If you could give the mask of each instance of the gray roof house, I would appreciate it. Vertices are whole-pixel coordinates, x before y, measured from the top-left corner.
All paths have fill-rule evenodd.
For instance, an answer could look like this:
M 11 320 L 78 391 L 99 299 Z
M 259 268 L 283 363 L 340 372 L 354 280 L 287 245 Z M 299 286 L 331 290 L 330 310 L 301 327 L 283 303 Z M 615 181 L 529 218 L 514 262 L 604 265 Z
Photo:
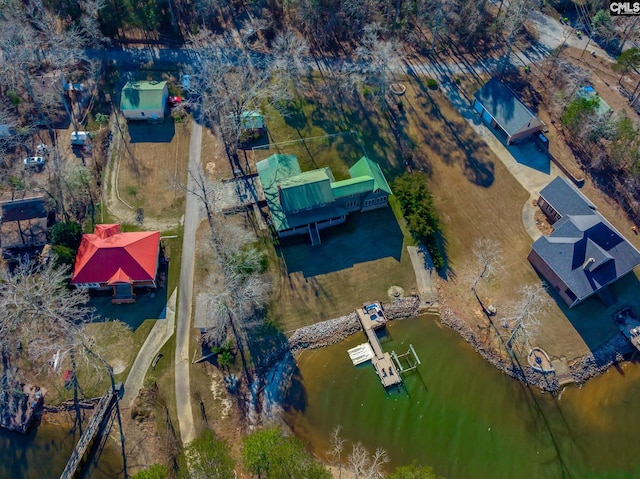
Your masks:
M 544 129 L 545 125 L 533 112 L 522 103 L 514 92 L 496 78 L 492 78 L 474 94 L 474 101 L 473 106 L 475 110 L 487 124 L 495 129 L 499 129 L 505 132 L 508 144 L 527 137 Z
M 553 231 L 550 235 L 541 237 L 533 243 L 528 259 L 533 266 L 561 296 L 568 306 L 572 307 L 596 293 L 607 305 L 616 301 L 608 286 L 634 269 L 640 262 L 640 252 L 598 212 L 596 207 L 566 179 L 557 177 L 541 191 L 537 203 L 553 225 Z

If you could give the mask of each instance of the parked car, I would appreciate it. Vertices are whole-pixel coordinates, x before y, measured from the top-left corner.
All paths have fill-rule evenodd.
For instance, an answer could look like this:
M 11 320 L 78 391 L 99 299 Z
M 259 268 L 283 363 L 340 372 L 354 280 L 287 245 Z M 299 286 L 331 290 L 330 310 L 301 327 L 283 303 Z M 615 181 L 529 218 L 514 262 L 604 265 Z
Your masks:
M 169 96 L 167 100 L 168 105 L 171 107 L 175 106 L 179 104 L 183 101 L 182 97 L 178 96 Z
M 90 136 L 88 132 L 84 131 L 74 131 L 71 135 L 71 144 L 75 146 L 81 146 L 87 144 L 90 138 Z
M 45 163 L 45 158 L 40 156 L 35 156 L 37 157 L 30 157 L 24 158 L 23 163 L 26 169 L 27 168 L 33 168 L 42 169 Z

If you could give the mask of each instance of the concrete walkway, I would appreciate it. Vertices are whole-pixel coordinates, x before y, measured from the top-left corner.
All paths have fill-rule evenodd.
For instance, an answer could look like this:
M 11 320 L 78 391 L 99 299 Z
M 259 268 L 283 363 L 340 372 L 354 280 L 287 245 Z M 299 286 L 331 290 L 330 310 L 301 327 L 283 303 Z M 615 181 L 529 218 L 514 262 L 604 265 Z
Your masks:
M 407 248 L 414 269 L 420 300 L 420 309 L 428 309 L 437 307 L 437 293 L 435 287 L 435 279 L 432 275 L 437 274 L 429 254 L 426 250 L 421 251 L 415 246 L 408 246 Z
M 175 323 L 175 310 L 176 306 L 177 290 L 174 289 L 167 303 L 166 310 L 166 319 L 158 319 L 149 333 L 134 362 L 125 382 L 125 393 L 122 400 L 123 406 L 130 407 L 137 396 L 144 383 L 144 379 L 150 365 L 160 350 L 174 333 Z
M 195 245 L 195 238 L 200 219 L 200 206 L 197 197 L 187 192 L 184 219 L 183 242 L 179 289 L 178 317 L 176 333 L 175 370 L 175 382 L 176 404 L 180 435 L 184 446 L 195 438 L 195 430 L 191 402 L 190 379 L 189 340 L 191 331 L 191 321 L 194 275 Z M 189 170 L 193 172 L 202 167 L 200 162 L 202 139 L 202 125 L 193 120 L 190 145 L 189 164 Z M 197 190 L 193 175 L 189 175 L 187 188 L 192 191 Z
M 534 203 L 538 197 L 537 195 L 532 195 L 527 201 L 524 206 L 522 214 L 522 218 L 523 224 L 527 232 L 532 239 L 534 241 L 538 239 L 543 236 L 542 232 L 540 230 L 536 225 L 535 214 L 539 209 Z

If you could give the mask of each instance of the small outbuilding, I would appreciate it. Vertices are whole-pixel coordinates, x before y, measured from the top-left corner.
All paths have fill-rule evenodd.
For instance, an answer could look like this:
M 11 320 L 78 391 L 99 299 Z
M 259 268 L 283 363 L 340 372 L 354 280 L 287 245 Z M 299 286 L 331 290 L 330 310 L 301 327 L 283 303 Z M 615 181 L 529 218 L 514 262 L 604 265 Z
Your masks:
M 508 144 L 524 139 L 545 129 L 545 125 L 517 96 L 511 89 L 496 78 L 493 78 L 475 93 L 473 107 L 485 123 L 493 128 L 502 130 L 506 135 Z
M 7 201 L 2 203 L 1 208 L 2 216 L 0 220 L 0 239 L 2 250 L 2 254 L 5 259 L 23 255 L 25 253 L 35 253 L 41 250 L 47 242 L 48 214 L 44 197 L 36 197 Z
M 165 112 L 168 95 L 167 81 L 134 81 L 126 83 L 121 92 L 120 109 L 127 120 L 136 120 L 159 121 L 164 119 Z
M 615 298 L 609 286 L 622 277 L 633 271 L 640 263 L 640 252 L 598 212 L 596 206 L 563 177 L 557 177 L 541 191 L 537 203 L 554 228 L 550 235 L 541 237 L 533 243 L 528 259 L 532 265 L 558 293 L 570 308 L 595 294 L 607 305 L 614 304 Z

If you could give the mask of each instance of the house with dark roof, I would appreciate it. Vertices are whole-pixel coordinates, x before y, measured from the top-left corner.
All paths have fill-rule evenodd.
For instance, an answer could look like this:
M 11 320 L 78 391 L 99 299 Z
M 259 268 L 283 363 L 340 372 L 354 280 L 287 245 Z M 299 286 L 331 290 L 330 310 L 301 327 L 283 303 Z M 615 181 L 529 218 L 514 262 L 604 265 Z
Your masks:
M 166 104 L 168 97 L 167 81 L 131 81 L 126 83 L 121 92 L 120 109 L 127 120 L 137 120 L 160 121 L 164 119 Z
M 94 234 L 83 234 L 76 258 L 70 283 L 78 288 L 97 289 L 107 290 L 112 288 L 114 293 L 114 302 L 135 302 L 134 287 L 148 287 L 155 288 L 159 262 L 160 242 L 160 232 L 120 232 L 120 224 L 100 224 L 95 227 Z
M 545 124 L 527 107 L 523 103 L 511 89 L 496 78 L 492 78 L 474 94 L 474 100 L 473 107 L 485 123 L 493 128 L 502 130 L 506 135 L 508 144 L 528 137 L 545 129 Z
M 309 234 L 313 246 L 321 243 L 319 230 L 343 223 L 350 212 L 359 212 L 387 206 L 389 197 L 392 193 L 388 183 L 378 164 L 364 156 L 349 169 L 350 178 L 344 180 L 336 181 L 329 167 L 302 172 L 297 158 L 293 155 L 275 154 L 257 163 L 257 169 L 270 212 L 272 224 L 279 237 L 284 237 L 301 234 Z
M 557 177 L 541 191 L 537 203 L 554 228 L 550 235 L 541 237 L 533 243 L 528 259 L 533 266 L 559 294 L 570 308 L 596 293 L 606 305 L 615 303 L 615 298 L 609 288 L 612 283 L 629 273 L 640 264 L 640 252 L 627 240 L 598 212 L 596 207 L 566 179 Z
M 34 253 L 45 245 L 47 241 L 48 215 L 44 196 L 7 201 L 1 204 L 2 217 L 0 219 L 0 240 L 3 257 L 10 258 L 29 252 Z

